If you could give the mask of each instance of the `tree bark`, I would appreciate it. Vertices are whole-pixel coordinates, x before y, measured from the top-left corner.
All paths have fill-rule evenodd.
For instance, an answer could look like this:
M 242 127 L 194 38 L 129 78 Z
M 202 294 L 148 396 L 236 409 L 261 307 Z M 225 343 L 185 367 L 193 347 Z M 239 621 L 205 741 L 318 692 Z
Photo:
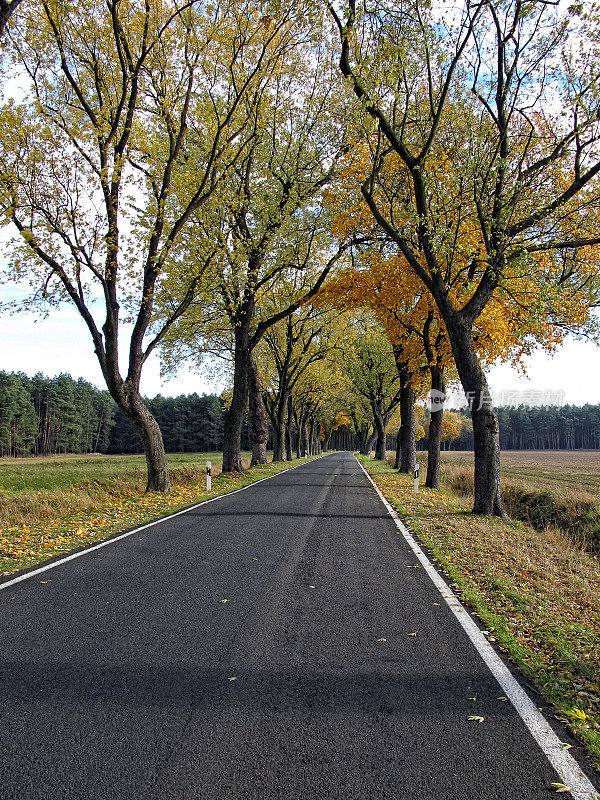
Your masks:
M 252 453 L 251 466 L 267 463 L 267 455 L 266 451 L 269 431 L 268 419 L 262 398 L 262 389 L 257 368 L 252 355 L 249 356 L 248 363 L 249 405 L 250 436 L 252 444 Z
M 395 469 L 400 470 L 401 456 L 402 439 L 401 434 L 401 428 L 399 428 L 396 438 L 396 446 L 394 466 Z
M 377 433 L 378 432 L 374 431 L 368 435 L 365 441 L 364 446 L 364 451 L 361 453 L 369 457 L 377 438 Z
M 473 425 L 475 469 L 474 474 L 474 513 L 490 516 L 507 516 L 501 500 L 500 479 L 500 457 L 498 421 L 489 390 L 488 384 L 474 348 L 472 338 L 472 326 L 456 315 L 445 321 L 461 383 L 470 407 Z
M 147 465 L 147 481 L 146 492 L 169 492 L 171 488 L 166 456 L 162 434 L 156 420 L 144 403 L 138 389 L 126 381 L 119 384 L 111 382 L 109 389 L 111 395 L 122 412 L 135 428 L 142 441 Z
M 12 14 L 20 4 L 22 0 L 0 0 L 0 36 L 4 36 L 5 29 Z
M 385 429 L 386 421 L 382 412 L 381 403 L 372 403 L 372 407 L 374 420 L 374 426 L 376 433 L 376 445 L 375 458 L 378 460 L 385 460 L 386 454 L 386 438 Z
M 358 444 L 357 448 L 362 455 L 368 455 L 368 450 L 367 450 L 370 437 L 370 425 L 363 425 L 363 426 L 358 437 Z
M 308 419 L 308 411 L 306 407 L 303 407 L 300 414 L 299 427 L 299 457 L 304 457 L 304 455 L 309 453 L 309 442 Z
M 273 462 L 277 462 L 284 461 L 285 431 L 285 422 L 283 416 L 283 408 L 278 404 L 275 410 L 275 414 L 273 420 L 274 445 L 273 450 Z
M 293 461 L 292 432 L 292 427 L 293 411 L 291 401 L 291 397 L 288 397 L 287 404 L 287 418 L 285 431 L 286 453 L 286 457 L 287 461 Z
M 440 485 L 440 450 L 442 430 L 443 410 L 443 405 L 441 402 L 438 409 L 432 406 L 429 429 L 427 472 L 425 486 L 434 489 L 438 489 Z M 434 366 L 430 367 L 431 377 L 431 389 L 437 392 L 445 392 L 445 387 L 442 367 Z
M 399 433 L 400 439 L 400 458 L 399 471 L 403 473 L 411 473 L 416 463 L 416 450 L 415 427 L 414 404 L 414 393 L 412 379 L 412 375 L 408 372 L 406 368 L 402 368 L 399 372 L 401 382 L 400 395 L 401 425 Z
M 249 333 L 251 313 L 239 314 L 234 327 L 234 378 L 232 399 L 224 420 L 223 472 L 243 472 L 241 454 L 241 433 L 248 396 L 248 377 L 251 354 L 249 342 Z
M 318 440 L 316 420 L 316 415 L 310 419 L 310 455 L 317 455 L 319 451 L 319 444 Z

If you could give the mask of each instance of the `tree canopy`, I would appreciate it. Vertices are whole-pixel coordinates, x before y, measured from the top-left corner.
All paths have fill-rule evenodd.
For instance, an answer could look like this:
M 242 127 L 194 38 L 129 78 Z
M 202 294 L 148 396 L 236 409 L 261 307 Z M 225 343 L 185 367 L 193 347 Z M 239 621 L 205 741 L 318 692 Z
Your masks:
M 140 392 L 140 376 L 150 354 L 159 349 L 167 372 L 188 359 L 201 368 L 219 363 L 231 382 L 223 429 L 224 471 L 241 470 L 242 431 L 247 424 L 255 463 L 265 461 L 270 415 L 278 457 L 291 457 L 293 428 L 298 452 L 316 448 L 341 426 L 351 426 L 363 450 L 377 437 L 377 457 L 385 458 L 386 426 L 396 411 L 398 467 L 408 472 L 415 464 L 415 399 L 459 380 L 470 404 L 475 452 L 475 512 L 503 514 L 499 477 L 500 434 L 485 371 L 499 359 L 517 364 L 535 349 L 553 350 L 567 335 L 600 337 L 600 57 L 598 12 L 586 3 L 568 8 L 539 0 L 465 0 L 452 8 L 427 0 L 307 3 L 239 0 L 105 0 L 29 0 L 0 3 L 3 81 L 17 74 L 23 90 L 0 105 L 0 204 L 5 228 L 12 234 L 1 279 L 30 287 L 21 306 L 43 311 L 66 302 L 75 306 L 87 327 L 109 394 L 143 441 L 148 467 L 148 490 L 170 489 L 161 427 Z M 14 379 L 2 378 L 7 413 L 0 426 L 5 451 L 27 450 L 34 421 Z M 439 485 L 439 444 L 459 423 L 438 408 L 428 417 L 428 487 Z M 57 382 L 56 391 L 64 395 L 64 437 L 79 437 L 70 388 Z

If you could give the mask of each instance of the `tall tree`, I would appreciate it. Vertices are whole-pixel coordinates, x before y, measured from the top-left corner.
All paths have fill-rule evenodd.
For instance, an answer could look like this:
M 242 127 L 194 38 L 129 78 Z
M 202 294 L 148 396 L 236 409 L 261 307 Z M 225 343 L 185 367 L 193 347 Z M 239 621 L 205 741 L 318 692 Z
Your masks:
M 195 243 L 195 255 L 176 303 L 158 309 L 154 301 L 165 275 L 189 250 L 189 231 L 194 213 L 209 200 L 223 176 L 248 149 L 244 131 L 250 112 L 244 102 L 276 67 L 279 51 L 287 46 L 295 15 L 280 8 L 270 17 L 270 5 L 232 0 L 215 5 L 199 0 L 136 3 L 132 0 L 82 1 L 74 14 L 69 0 L 46 0 L 23 5 L 14 41 L 14 55 L 29 81 L 31 95 L 20 103 L 6 103 L 2 109 L 1 202 L 5 218 L 21 237 L 8 274 L 17 279 L 27 277 L 33 288 L 28 304 L 73 302 L 87 326 L 108 390 L 143 442 L 148 470 L 147 490 L 167 491 L 170 485 L 161 432 L 139 393 L 143 365 L 171 326 L 186 311 L 213 255 L 214 238 Z M 132 325 L 125 373 L 120 366 L 119 339 L 123 337 L 123 311 Z
M 393 411 L 401 400 L 400 383 L 393 351 L 391 346 L 384 334 L 364 317 L 357 319 L 358 325 L 354 339 L 348 347 L 344 360 L 343 368 L 345 373 L 357 392 L 368 402 L 371 409 L 376 437 L 376 458 L 384 460 L 386 451 L 386 427 Z
M 340 313 L 306 304 L 266 332 L 259 350 L 263 392 L 274 432 L 273 461 L 282 460 L 286 450 L 288 459 L 291 450 L 290 425 L 293 412 L 291 401 L 297 385 L 311 365 L 321 362 L 333 355 L 334 349 L 340 347 L 345 325 Z
M 240 435 L 250 387 L 253 392 L 252 408 L 260 408 L 257 377 L 252 365 L 252 353 L 268 329 L 286 317 L 315 294 L 348 245 L 347 241 L 332 249 L 326 215 L 319 207 L 323 189 L 336 178 L 338 160 L 346 148 L 345 110 L 335 80 L 335 68 L 321 20 L 308 16 L 282 59 L 281 70 L 260 96 L 253 96 L 254 125 L 248 133 L 246 151 L 212 199 L 197 216 L 197 236 L 206 237 L 216 228 L 220 232 L 215 292 L 208 315 L 206 306 L 199 308 L 199 315 L 189 315 L 173 330 L 167 345 L 193 357 L 196 350 L 201 354 L 213 348 L 214 319 L 223 320 L 229 331 L 229 344 L 233 365 L 233 393 L 225 418 L 223 471 L 242 470 Z M 301 278 L 295 298 L 286 297 L 277 308 L 263 302 L 264 297 L 278 297 L 277 288 L 293 276 Z
M 432 295 L 446 327 L 458 373 L 471 406 L 475 446 L 475 513 L 504 514 L 500 495 L 498 424 L 485 375 L 474 345 L 473 326 L 498 289 L 512 299 L 516 307 L 564 326 L 590 323 L 589 306 L 597 302 L 598 282 L 593 247 L 600 242 L 597 210 L 600 203 L 597 144 L 600 130 L 594 97 L 598 80 L 597 33 L 574 16 L 571 24 L 552 3 L 485 2 L 465 3 L 447 23 L 437 7 L 415 0 L 398 9 L 383 1 L 372 6 L 351 0 L 344 18 L 332 3 L 329 7 L 341 37 L 340 69 L 371 122 L 375 138 L 361 192 L 373 216 Z M 396 214 L 398 196 L 404 196 L 404 213 Z M 574 41 L 586 42 L 576 58 Z

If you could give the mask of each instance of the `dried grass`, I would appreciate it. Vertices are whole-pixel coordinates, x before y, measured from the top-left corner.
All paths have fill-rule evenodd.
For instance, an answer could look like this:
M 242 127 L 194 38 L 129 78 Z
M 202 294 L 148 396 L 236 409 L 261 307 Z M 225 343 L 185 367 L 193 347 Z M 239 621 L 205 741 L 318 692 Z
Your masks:
M 52 521 L 80 512 L 92 511 L 119 497 L 144 494 L 146 478 L 144 461 L 138 457 L 104 456 L 58 456 L 23 459 L 1 459 L 2 477 L 6 485 L 24 486 L 18 490 L 0 491 L 0 530 L 16 526 L 30 526 Z M 186 458 L 190 463 L 179 464 L 181 457 L 172 456 L 171 479 L 174 486 L 179 487 L 201 483 L 205 476 L 206 454 L 196 454 Z M 222 458 L 218 455 L 208 454 L 211 459 L 213 478 L 221 473 Z M 28 480 L 34 487 L 47 482 L 50 488 L 28 488 Z M 244 453 L 243 460 L 245 468 L 249 465 L 250 455 Z M 71 477 L 66 480 L 60 473 L 69 469 Z M 86 478 L 87 469 L 95 474 L 93 480 Z

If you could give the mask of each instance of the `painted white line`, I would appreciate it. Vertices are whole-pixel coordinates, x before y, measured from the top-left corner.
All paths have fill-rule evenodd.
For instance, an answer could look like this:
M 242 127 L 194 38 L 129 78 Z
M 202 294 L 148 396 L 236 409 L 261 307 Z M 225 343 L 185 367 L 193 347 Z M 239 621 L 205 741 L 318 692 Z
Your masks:
M 107 546 L 140 532 L 192 511 L 202 506 L 230 496 L 277 476 L 312 462 L 305 461 L 294 466 L 290 467 L 240 488 L 201 502 L 174 513 L 151 522 L 127 532 L 86 548 L 80 551 L 16 577 L 0 584 L 0 590 L 6 589 L 12 586 L 70 561 Z M 311 461 L 318 460 L 330 454 L 326 453 Z
M 359 460 L 359 465 L 375 489 L 402 535 L 443 597 L 445 601 L 498 682 L 557 773 L 562 783 L 569 787 L 571 796 L 576 800 L 596 800 L 598 796 L 597 791 L 584 773 L 575 759 L 563 748 L 557 735 L 497 654 L 462 604 L 432 564 Z

